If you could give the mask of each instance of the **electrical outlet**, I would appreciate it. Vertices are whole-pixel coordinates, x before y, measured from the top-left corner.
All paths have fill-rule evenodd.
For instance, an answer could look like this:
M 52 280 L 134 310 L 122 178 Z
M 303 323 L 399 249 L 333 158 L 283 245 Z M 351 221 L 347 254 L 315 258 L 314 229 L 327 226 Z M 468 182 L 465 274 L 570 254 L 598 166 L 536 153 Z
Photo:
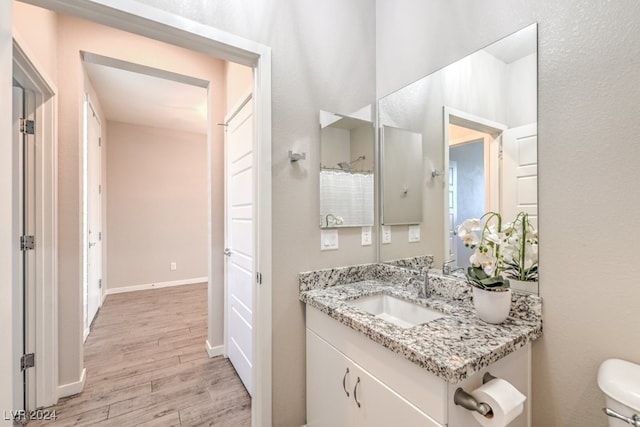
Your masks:
M 177 263 L 175 262 L 171 262 L 170 265 L 170 270 L 173 271 L 177 270 Z
M 420 240 L 420 226 L 418 225 L 412 225 L 414 226 L 409 226 L 408 233 L 408 242 L 419 242 Z
M 372 227 L 370 226 L 365 226 L 361 228 L 361 245 L 363 246 L 367 246 L 372 245 Z
M 390 244 L 391 242 L 391 226 L 382 226 L 382 244 Z

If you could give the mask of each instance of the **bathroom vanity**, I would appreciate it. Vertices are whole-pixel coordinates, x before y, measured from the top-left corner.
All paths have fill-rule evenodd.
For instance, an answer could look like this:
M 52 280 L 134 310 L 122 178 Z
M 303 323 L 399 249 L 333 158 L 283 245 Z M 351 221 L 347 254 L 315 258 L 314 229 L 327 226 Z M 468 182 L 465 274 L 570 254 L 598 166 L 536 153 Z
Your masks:
M 324 426 L 434 426 L 467 427 L 479 425 L 468 410 L 454 404 L 453 395 L 459 387 L 471 392 L 481 384 L 485 372 L 508 381 L 526 396 L 530 396 L 530 343 L 542 334 L 541 299 L 535 295 L 515 294 L 509 319 L 501 325 L 492 325 L 479 320 L 474 312 L 468 285 L 461 279 L 431 275 L 432 292 L 428 298 L 417 298 L 417 289 L 423 277 L 420 271 L 383 264 L 365 265 L 300 273 L 300 299 L 306 303 L 307 341 L 307 422 L 309 427 Z M 530 425 L 530 406 L 527 399 L 523 412 L 509 425 L 525 427 Z

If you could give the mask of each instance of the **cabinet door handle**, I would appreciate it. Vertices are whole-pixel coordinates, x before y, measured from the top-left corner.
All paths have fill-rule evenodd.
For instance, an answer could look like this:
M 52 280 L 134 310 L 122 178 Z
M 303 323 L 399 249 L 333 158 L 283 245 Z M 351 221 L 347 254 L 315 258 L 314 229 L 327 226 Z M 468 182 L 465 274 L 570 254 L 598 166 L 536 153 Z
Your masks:
M 345 392 L 347 397 L 351 396 L 350 395 L 346 388 L 346 378 L 349 373 L 349 369 L 347 366 L 346 370 L 345 374 L 344 374 L 342 383 L 344 392 Z
M 356 385 L 355 383 L 353 394 L 354 392 L 354 399 L 357 404 L 357 405 L 360 409 L 361 405 L 360 402 L 358 400 L 357 396 L 357 392 L 358 386 L 360 382 L 360 377 L 357 377 Z

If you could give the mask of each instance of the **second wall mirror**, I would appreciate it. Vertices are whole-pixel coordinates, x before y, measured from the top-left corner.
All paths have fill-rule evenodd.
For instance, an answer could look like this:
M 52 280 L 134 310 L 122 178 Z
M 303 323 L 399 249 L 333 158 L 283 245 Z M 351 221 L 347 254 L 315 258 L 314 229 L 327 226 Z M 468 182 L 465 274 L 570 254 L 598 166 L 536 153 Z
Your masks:
M 321 111 L 320 116 L 320 212 L 320 228 L 370 226 L 374 225 L 374 127 L 372 122 L 354 117 Z

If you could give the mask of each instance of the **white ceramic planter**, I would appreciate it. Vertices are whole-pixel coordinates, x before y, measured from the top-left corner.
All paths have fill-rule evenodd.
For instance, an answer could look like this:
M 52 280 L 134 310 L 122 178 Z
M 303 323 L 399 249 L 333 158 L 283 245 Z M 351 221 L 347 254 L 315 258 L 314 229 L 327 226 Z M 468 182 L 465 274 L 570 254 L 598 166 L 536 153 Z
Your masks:
M 505 291 L 487 291 L 473 286 L 473 302 L 479 318 L 489 323 L 495 324 L 499 324 L 505 321 L 508 317 L 511 306 L 511 301 L 512 293 L 510 288 Z
M 538 281 L 521 281 L 513 278 L 509 278 L 510 286 L 511 289 L 518 291 L 536 294 L 538 294 Z

